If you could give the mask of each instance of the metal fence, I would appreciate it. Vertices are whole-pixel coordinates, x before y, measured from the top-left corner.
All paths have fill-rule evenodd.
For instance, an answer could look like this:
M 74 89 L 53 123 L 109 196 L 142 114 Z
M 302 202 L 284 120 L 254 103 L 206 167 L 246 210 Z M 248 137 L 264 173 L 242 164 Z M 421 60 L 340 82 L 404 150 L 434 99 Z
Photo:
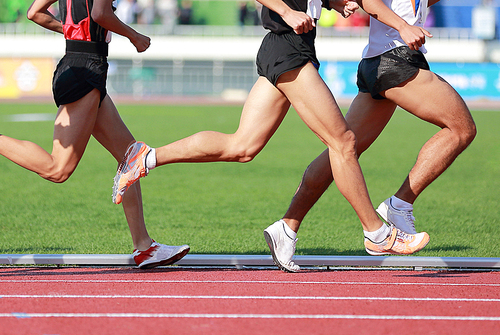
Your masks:
M 132 96 L 136 98 L 144 98 L 150 96 L 161 96 L 170 95 L 175 96 L 198 95 L 219 96 L 227 92 L 232 92 L 236 94 L 249 91 L 257 78 L 257 74 L 254 62 L 246 61 L 203 61 L 169 60 L 153 61 L 143 60 L 139 61 L 127 60 L 109 60 L 110 68 L 108 78 L 108 90 L 112 93 Z

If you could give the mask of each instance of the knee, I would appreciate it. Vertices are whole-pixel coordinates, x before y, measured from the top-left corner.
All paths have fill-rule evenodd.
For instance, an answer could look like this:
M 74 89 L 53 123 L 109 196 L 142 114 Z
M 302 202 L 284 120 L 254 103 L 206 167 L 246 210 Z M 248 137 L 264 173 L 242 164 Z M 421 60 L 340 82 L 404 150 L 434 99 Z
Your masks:
M 334 151 L 345 157 L 350 156 L 357 156 L 357 139 L 353 131 L 347 129 L 340 137 L 338 141 L 336 141 L 333 147 Z
M 49 168 L 46 172 L 40 174 L 41 177 L 49 181 L 56 183 L 62 183 L 68 180 L 71 175 L 73 171 L 68 171 L 67 169 L 63 168 L 59 168 L 54 166 L 54 167 Z
M 460 129 L 457 133 L 458 143 L 458 147 L 462 150 L 466 149 L 471 143 L 474 139 L 476 137 L 477 131 L 476 127 L 473 121 L 470 121 Z

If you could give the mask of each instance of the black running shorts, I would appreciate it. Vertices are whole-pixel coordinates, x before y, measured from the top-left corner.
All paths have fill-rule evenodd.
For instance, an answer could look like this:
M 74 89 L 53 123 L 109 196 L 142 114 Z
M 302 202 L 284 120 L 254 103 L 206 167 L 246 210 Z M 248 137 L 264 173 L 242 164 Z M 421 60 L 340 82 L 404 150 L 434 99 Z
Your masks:
M 315 29 L 305 34 L 297 34 L 293 32 L 281 34 L 269 33 L 265 36 L 258 52 L 256 62 L 258 75 L 266 77 L 274 86 L 281 74 L 304 66 L 307 62 L 311 61 L 316 68 L 319 68 L 319 62 L 317 59 L 314 45 Z
M 358 66 L 357 79 L 357 85 L 360 92 L 366 93 L 370 93 L 374 99 L 385 99 L 379 93 L 397 86 L 414 76 L 419 69 L 429 70 L 430 67 L 421 51 L 412 50 L 406 46 L 400 46 L 375 57 L 362 59 Z
M 106 57 L 102 55 L 81 52 L 68 52 L 59 62 L 55 71 L 53 79 L 53 94 L 56 105 L 58 106 L 74 102 L 80 99 L 89 93 L 95 88 L 100 91 L 100 103 L 104 99 L 107 93 L 106 88 L 106 84 L 108 65 Z

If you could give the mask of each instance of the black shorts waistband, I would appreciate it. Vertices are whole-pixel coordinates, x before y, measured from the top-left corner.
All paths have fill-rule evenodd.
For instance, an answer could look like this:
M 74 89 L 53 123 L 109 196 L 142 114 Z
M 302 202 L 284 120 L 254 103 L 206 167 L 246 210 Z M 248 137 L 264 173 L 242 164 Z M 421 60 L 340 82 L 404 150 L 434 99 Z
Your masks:
M 66 40 L 66 53 L 71 52 L 77 52 L 95 54 L 107 57 L 108 55 L 108 43 L 104 42 L 81 41 L 77 40 Z

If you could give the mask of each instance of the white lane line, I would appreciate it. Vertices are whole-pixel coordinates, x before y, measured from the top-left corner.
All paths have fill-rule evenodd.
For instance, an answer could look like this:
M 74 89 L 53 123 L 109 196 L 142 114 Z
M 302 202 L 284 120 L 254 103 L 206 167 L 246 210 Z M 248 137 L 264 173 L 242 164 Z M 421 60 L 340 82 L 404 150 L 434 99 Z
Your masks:
M 50 113 L 27 113 L 25 114 L 13 114 L 4 116 L 4 120 L 7 122 L 31 122 L 50 121 L 54 121 L 56 117 L 56 114 Z
M 359 300 L 363 301 L 367 300 L 382 301 L 406 301 L 427 302 L 431 301 L 446 302 L 500 302 L 500 299 L 488 298 L 432 298 L 426 297 L 422 298 L 394 297 L 372 297 L 330 296 L 231 296 L 225 295 L 221 296 L 209 295 L 73 295 L 58 294 L 44 295 L 34 295 L 12 294 L 0 295 L 0 298 L 14 298 L 18 299 L 31 298 L 35 299 L 46 298 L 87 299 L 199 299 L 242 300 L 338 300 Z
M 468 316 L 449 316 L 427 315 L 416 316 L 414 315 L 352 315 L 330 314 L 202 314 L 180 313 L 0 313 L 0 318 L 8 318 L 13 317 L 22 319 L 23 318 L 192 318 L 247 319 L 356 319 L 361 320 L 365 319 L 374 320 L 413 320 L 436 321 L 500 321 L 500 317 Z
M 57 283 L 61 282 L 68 283 L 166 283 L 164 284 L 172 283 L 189 284 L 193 283 L 208 284 L 233 284 L 237 283 L 246 284 L 285 284 L 289 285 L 293 284 L 300 285 L 316 285 L 320 284 L 325 285 L 380 285 L 388 286 L 392 285 L 399 286 L 451 286 L 500 287 L 500 283 L 454 283 L 404 282 L 343 282 L 321 281 L 268 281 L 262 280 L 258 281 L 250 280 L 127 280 L 100 280 L 52 279 L 36 279 L 14 280 L 5 280 L 1 279 L 0 284 L 5 283 Z

